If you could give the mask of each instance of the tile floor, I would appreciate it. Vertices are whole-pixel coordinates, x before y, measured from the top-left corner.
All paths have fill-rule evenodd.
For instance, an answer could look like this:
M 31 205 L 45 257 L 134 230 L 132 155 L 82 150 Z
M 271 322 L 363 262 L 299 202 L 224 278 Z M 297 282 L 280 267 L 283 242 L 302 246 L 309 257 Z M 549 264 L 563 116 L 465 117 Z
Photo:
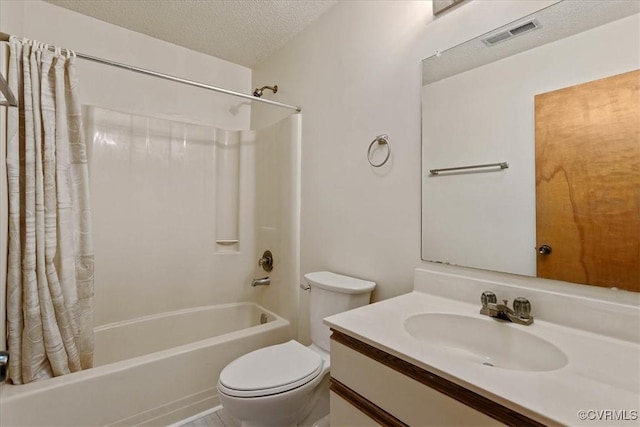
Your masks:
M 222 408 L 215 412 L 208 414 L 184 424 L 179 427 L 240 427 L 241 425 L 240 421 L 236 419 L 229 414 Z

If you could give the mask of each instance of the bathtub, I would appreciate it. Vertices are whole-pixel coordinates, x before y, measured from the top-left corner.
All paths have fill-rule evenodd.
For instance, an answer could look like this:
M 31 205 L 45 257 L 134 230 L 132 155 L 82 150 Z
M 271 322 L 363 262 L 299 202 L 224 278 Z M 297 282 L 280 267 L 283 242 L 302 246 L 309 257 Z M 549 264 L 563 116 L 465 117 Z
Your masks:
M 252 303 L 237 303 L 196 308 L 161 314 L 102 326 L 95 329 L 95 345 L 94 368 L 64 376 L 25 385 L 0 385 L 0 426 L 55 426 L 132 425 L 167 425 L 219 405 L 216 383 L 224 366 L 238 356 L 261 347 L 284 342 L 290 339 L 290 326 L 288 321 Z

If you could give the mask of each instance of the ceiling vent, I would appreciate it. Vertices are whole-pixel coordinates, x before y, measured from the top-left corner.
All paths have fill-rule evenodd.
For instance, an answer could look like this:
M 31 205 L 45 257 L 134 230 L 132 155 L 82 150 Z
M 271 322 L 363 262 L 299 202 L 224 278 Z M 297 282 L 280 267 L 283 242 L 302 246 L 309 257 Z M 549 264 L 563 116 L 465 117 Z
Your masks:
M 511 39 L 542 27 L 536 19 L 532 19 L 523 23 L 520 23 L 513 27 L 509 29 L 495 33 L 483 38 L 482 41 L 488 46 L 493 46 L 504 41 Z

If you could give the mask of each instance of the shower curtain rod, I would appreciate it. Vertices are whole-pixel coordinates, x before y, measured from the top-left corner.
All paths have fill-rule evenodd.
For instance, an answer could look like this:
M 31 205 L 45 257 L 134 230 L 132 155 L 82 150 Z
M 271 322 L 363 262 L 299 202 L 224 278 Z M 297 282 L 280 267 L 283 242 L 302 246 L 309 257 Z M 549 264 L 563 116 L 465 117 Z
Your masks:
M 163 79 L 209 90 L 221 93 L 267 104 L 283 108 L 291 109 L 301 113 L 301 107 L 260 98 L 250 95 L 225 89 L 170 75 L 142 68 L 120 63 L 113 61 L 80 53 L 75 52 L 77 57 L 86 60 L 116 67 L 139 73 L 156 77 Z M 9 41 L 10 35 L 0 31 L 0 41 Z

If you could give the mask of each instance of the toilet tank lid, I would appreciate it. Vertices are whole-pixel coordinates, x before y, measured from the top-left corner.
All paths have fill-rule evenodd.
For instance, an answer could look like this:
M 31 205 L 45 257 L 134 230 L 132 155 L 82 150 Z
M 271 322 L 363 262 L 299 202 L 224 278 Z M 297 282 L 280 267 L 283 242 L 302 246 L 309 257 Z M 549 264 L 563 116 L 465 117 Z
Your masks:
M 377 284 L 374 282 L 355 278 L 326 271 L 322 271 L 320 272 L 314 272 L 305 274 L 304 276 L 310 286 L 332 291 L 350 294 L 357 294 L 371 292 Z

